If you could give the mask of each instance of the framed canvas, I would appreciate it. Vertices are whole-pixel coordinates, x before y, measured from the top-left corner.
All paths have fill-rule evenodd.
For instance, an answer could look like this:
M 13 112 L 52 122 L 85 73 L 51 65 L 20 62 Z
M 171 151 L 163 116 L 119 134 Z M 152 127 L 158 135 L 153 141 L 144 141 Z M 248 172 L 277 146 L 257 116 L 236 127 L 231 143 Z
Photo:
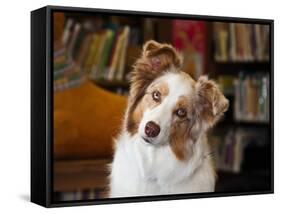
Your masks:
M 274 137 L 273 81 L 274 61 L 273 20 L 164 13 L 82 8 L 54 6 L 47 6 L 31 12 L 31 201 L 46 207 L 166 200 L 226 196 L 274 193 Z

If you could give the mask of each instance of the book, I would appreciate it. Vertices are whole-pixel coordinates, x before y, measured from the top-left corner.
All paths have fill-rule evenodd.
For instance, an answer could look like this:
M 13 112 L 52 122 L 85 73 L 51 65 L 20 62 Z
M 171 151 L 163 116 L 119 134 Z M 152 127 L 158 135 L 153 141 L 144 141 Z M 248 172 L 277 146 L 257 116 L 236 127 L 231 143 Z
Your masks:
M 91 70 L 91 76 L 94 76 L 94 78 L 99 79 L 101 76 L 102 71 L 99 68 L 99 64 L 102 59 L 102 55 L 104 48 L 106 44 L 107 36 L 107 31 L 103 30 L 100 34 L 99 41 L 97 45 L 96 54 L 95 53 L 93 64 Z
M 73 54 L 76 41 L 79 34 L 81 28 L 81 24 L 80 23 L 76 23 L 74 27 L 74 29 L 70 39 L 69 44 L 67 47 L 67 51 L 69 55 L 69 56 L 73 58 Z
M 218 61 L 224 61 L 228 60 L 229 56 L 228 52 L 229 36 L 227 29 L 227 25 L 228 24 L 224 23 L 217 22 L 214 26 L 214 35 L 213 35 L 215 42 L 215 59 Z
M 120 81 L 124 78 L 125 66 L 126 56 L 128 47 L 129 39 L 130 30 L 129 26 L 125 26 L 124 31 L 124 38 L 122 46 L 120 55 L 120 59 L 118 68 L 116 76 L 116 79 Z
M 78 56 L 80 52 L 83 47 L 83 44 L 85 40 L 87 37 L 88 33 L 86 29 L 85 29 L 83 25 L 81 25 L 75 41 L 74 43 L 72 52 L 70 53 L 73 58 L 77 61 L 78 60 Z
M 114 50 L 113 56 L 110 67 L 109 68 L 108 78 L 107 79 L 112 81 L 115 77 L 116 71 L 117 70 L 120 56 L 120 51 L 121 53 L 122 46 L 124 42 L 124 38 L 125 34 L 123 29 L 122 31 L 123 32 L 119 34 L 117 39 L 116 42 L 116 46 Z
M 89 74 L 90 73 L 92 64 L 93 64 L 96 52 L 99 40 L 99 36 L 98 34 L 94 34 L 90 37 L 92 37 L 89 49 L 87 56 L 85 56 L 85 58 L 84 62 L 83 67 L 85 71 L 85 72 Z
M 206 23 L 203 21 L 179 20 L 172 20 L 172 45 L 178 50 L 182 53 L 184 59 L 183 64 L 183 70 L 189 74 L 196 79 L 202 74 L 204 73 L 204 67 L 206 55 Z
M 109 79 L 109 76 L 113 74 L 110 74 L 110 67 L 112 66 L 113 60 L 116 50 L 116 49 L 120 35 L 122 34 L 122 29 L 119 28 L 116 32 L 116 33 L 113 43 L 109 59 L 107 66 L 107 70 L 106 74 L 105 79 Z
M 230 33 L 230 48 L 229 59 L 226 61 L 235 61 L 237 60 L 236 53 L 236 44 L 235 29 L 235 25 L 234 23 L 230 23 L 229 25 L 230 31 L 229 29 Z M 218 57 L 216 60 L 219 61 L 220 61 Z
M 222 74 L 220 75 L 219 75 L 216 82 L 217 82 L 224 95 L 234 95 L 234 82 L 236 77 L 233 75 Z
M 69 43 L 71 32 L 71 27 L 73 26 L 74 22 L 74 20 L 69 18 L 70 19 L 67 19 L 65 27 L 63 32 L 62 41 L 65 46 L 67 46 Z
M 82 68 L 85 68 L 83 67 L 85 60 L 86 56 L 90 48 L 90 45 L 92 41 L 92 34 L 88 34 L 84 37 L 86 38 L 82 41 L 81 47 L 78 52 L 77 55 L 76 60 L 79 65 L 81 65 Z
M 105 43 L 102 54 L 101 55 L 101 59 L 99 65 L 99 70 L 103 71 L 101 72 L 103 73 L 101 77 L 104 78 L 106 77 L 106 66 L 107 66 L 110 55 L 110 51 L 111 51 L 114 39 L 115 33 L 115 31 L 108 29 L 106 32 L 106 38 Z
M 234 115 L 234 119 L 238 121 L 247 122 L 269 122 L 269 76 L 265 74 L 259 74 L 255 76 L 251 75 L 246 75 L 241 71 L 238 78 L 234 80 L 235 94 Z

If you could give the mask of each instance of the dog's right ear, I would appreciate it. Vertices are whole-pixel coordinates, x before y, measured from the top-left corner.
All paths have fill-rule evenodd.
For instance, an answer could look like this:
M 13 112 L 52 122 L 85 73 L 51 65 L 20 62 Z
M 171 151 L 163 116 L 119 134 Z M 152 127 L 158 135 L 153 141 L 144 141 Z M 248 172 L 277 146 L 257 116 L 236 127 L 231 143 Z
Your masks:
M 135 106 L 135 104 L 143 95 L 146 89 L 150 83 L 158 77 L 165 71 L 171 67 L 180 68 L 182 60 L 179 53 L 169 44 L 165 44 L 159 43 L 153 40 L 151 40 L 146 42 L 143 46 L 142 53 L 141 57 L 137 60 L 134 66 L 133 70 L 131 74 L 131 84 L 130 97 Z
M 147 60 L 147 63 L 151 66 L 152 70 L 160 72 L 167 69 L 172 66 L 176 68 L 180 68 L 182 64 L 182 59 L 181 55 L 177 52 L 175 48 L 168 44 L 162 44 L 157 42 L 153 40 L 148 40 L 143 46 L 142 56 L 144 60 Z

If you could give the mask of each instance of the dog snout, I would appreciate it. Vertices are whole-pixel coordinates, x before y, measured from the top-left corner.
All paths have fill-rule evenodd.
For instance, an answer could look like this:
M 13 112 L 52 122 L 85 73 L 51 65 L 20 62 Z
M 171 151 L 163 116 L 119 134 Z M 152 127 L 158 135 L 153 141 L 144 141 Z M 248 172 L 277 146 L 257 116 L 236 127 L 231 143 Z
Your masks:
M 153 138 L 159 135 L 160 131 L 160 126 L 155 123 L 156 122 L 150 121 L 146 124 L 145 129 L 145 134 L 149 137 Z

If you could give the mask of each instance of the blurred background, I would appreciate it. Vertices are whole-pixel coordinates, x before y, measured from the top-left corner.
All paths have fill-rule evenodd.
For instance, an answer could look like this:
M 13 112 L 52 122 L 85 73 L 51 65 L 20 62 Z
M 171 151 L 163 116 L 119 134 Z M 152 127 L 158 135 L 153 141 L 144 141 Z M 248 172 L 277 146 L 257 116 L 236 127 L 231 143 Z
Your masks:
M 270 111 L 269 107 L 270 97 L 270 38 L 268 25 L 190 20 L 184 20 L 156 18 L 145 18 L 137 15 L 111 16 L 103 14 L 77 13 L 64 13 L 54 12 L 53 17 L 53 43 L 54 131 L 54 151 L 53 195 L 55 201 L 98 199 L 106 198 L 108 179 L 108 164 L 112 160 L 113 148 L 113 138 L 118 134 L 126 106 L 126 102 L 129 89 L 128 81 L 133 63 L 140 55 L 142 46 L 145 41 L 153 39 L 159 42 L 170 43 L 182 53 L 184 57 L 183 70 L 187 72 L 195 79 L 205 74 L 216 81 L 230 102 L 230 107 L 225 116 L 209 134 L 209 141 L 215 160 L 218 176 L 216 186 L 216 192 L 255 192 L 271 189 L 271 164 Z

